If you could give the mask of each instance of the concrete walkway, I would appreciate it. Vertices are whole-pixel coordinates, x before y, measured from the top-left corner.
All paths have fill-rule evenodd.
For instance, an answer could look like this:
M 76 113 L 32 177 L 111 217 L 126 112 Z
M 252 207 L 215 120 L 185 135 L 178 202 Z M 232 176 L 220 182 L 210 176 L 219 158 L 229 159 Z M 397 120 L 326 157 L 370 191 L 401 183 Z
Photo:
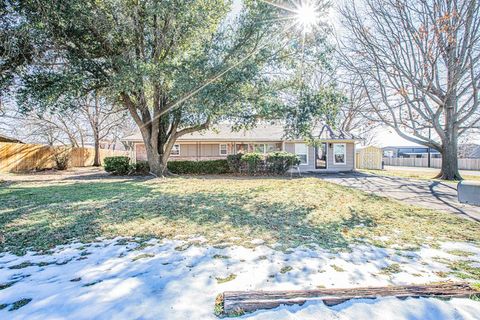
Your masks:
M 444 183 L 438 181 L 418 180 L 395 177 L 380 176 L 371 174 L 355 173 L 338 173 L 334 174 L 316 174 L 315 176 L 334 183 L 359 189 L 374 194 L 388 197 L 414 205 L 421 206 L 427 208 L 445 211 L 457 214 L 480 222 L 480 207 L 476 206 L 462 204 L 458 202 L 457 195 L 456 184 Z

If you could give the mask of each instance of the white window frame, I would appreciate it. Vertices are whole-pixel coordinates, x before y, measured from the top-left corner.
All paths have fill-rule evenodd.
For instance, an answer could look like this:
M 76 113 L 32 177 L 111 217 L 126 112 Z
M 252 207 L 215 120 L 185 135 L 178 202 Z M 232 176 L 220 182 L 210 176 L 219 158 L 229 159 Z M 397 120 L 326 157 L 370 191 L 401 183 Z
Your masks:
M 298 153 L 297 150 L 297 145 L 304 145 L 306 150 L 306 154 L 305 152 L 306 158 L 306 162 L 304 163 L 300 163 L 300 165 L 308 165 L 309 163 L 309 146 L 307 144 L 303 143 L 295 143 L 294 147 L 295 151 L 294 149 L 296 155 L 302 155 L 305 153 Z
M 179 144 L 174 144 L 170 152 L 170 156 L 180 156 L 181 150 L 181 145 Z M 178 154 L 174 153 L 173 152 L 174 149 L 178 149 Z
M 334 165 L 346 165 L 347 159 L 347 152 L 346 143 L 334 143 L 333 146 L 333 153 L 332 151 L 333 157 L 333 161 Z M 343 156 L 344 161 L 342 162 L 337 162 L 336 159 L 335 154 L 336 156 L 335 147 L 337 145 L 343 145 L 344 149 L 344 158 Z
M 228 155 L 228 145 L 226 144 L 219 144 L 219 155 Z M 225 149 L 223 150 L 222 147 L 223 146 L 225 146 Z M 226 151 L 224 152 L 226 153 L 222 153 L 222 151 Z

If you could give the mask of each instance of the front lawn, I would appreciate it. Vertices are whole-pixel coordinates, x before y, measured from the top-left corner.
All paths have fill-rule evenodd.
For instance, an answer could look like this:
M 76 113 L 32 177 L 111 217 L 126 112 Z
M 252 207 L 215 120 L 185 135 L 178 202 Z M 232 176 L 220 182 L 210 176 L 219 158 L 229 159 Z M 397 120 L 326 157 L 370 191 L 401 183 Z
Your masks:
M 0 250 L 21 254 L 28 248 L 39 251 L 76 240 L 88 243 L 98 237 L 136 236 L 144 239 L 165 238 L 189 239 L 193 236 L 202 236 L 212 245 L 238 244 L 252 247 L 252 240 L 259 239 L 278 249 L 286 249 L 303 245 L 317 245 L 325 249 L 343 250 L 353 243 L 365 242 L 378 246 L 412 248 L 425 244 L 435 245 L 441 241 L 459 241 L 480 242 L 480 231 L 479 224 L 450 214 L 411 206 L 356 190 L 326 182 L 316 178 L 251 178 L 213 177 L 183 177 L 164 179 L 131 179 L 114 181 L 101 179 L 40 182 L 14 182 L 0 187 L 0 234 Z

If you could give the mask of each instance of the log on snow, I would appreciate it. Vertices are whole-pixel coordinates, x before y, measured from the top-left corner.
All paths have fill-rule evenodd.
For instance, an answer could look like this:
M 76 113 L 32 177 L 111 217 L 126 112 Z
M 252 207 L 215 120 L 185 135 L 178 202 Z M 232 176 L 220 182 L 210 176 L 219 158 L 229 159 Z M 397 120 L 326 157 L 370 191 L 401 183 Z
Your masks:
M 220 309 L 222 315 L 236 315 L 261 309 L 269 309 L 277 307 L 281 305 L 301 305 L 310 300 L 321 301 L 328 306 L 336 305 L 352 299 L 374 299 L 380 297 L 395 297 L 403 299 L 410 297 L 430 297 L 453 298 L 460 298 L 471 297 L 475 295 L 480 295 L 479 291 L 471 286 L 467 283 L 453 283 L 448 282 L 425 285 L 390 286 L 386 287 L 370 287 L 333 289 L 301 290 L 279 291 L 227 291 L 220 295 L 217 304 L 222 304 L 215 309 Z

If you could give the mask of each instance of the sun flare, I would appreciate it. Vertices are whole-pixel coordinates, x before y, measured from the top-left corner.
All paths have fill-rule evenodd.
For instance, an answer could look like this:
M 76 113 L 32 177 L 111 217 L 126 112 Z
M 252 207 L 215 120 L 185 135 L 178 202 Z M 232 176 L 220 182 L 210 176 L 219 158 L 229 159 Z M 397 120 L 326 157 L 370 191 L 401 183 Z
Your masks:
M 302 31 L 305 33 L 311 32 L 317 24 L 319 20 L 319 12 L 317 7 L 313 1 L 300 1 L 296 6 L 294 11 L 295 15 L 295 19 L 296 19 Z

